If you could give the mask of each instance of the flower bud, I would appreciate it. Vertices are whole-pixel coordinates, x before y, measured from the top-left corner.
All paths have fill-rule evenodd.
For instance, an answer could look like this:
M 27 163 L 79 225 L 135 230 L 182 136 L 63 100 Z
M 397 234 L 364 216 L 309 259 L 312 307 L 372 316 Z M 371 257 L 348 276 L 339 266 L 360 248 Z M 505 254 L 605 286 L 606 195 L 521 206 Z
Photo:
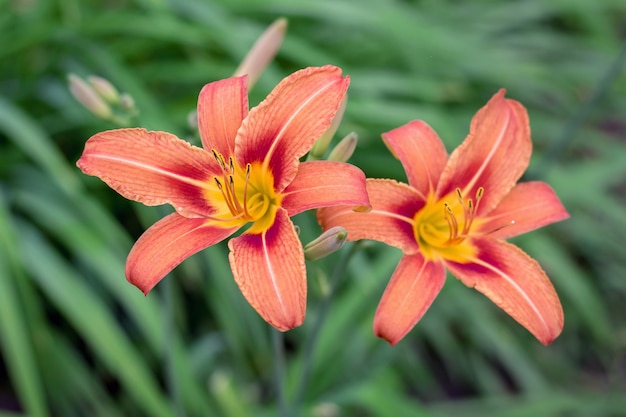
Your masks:
M 95 76 L 89 76 L 87 80 L 96 93 L 102 98 L 109 103 L 115 104 L 119 102 L 120 96 L 116 88 L 107 80 L 101 77 Z
M 287 20 L 283 18 L 277 20 L 265 30 L 265 31 L 257 40 L 239 66 L 233 75 L 234 76 L 248 75 L 248 88 L 251 88 L 260 76 L 263 71 L 269 64 L 276 55 L 285 35 L 287 28 Z
M 308 159 L 317 160 L 322 158 L 328 147 L 332 138 L 339 126 L 343 118 L 347 102 L 347 94 L 340 104 L 338 109 L 328 129 L 317 140 L 314 144 L 309 153 Z
M 358 141 L 358 137 L 355 132 L 351 132 L 351 133 L 344 137 L 333 149 L 330 153 L 327 159 L 331 161 L 343 162 L 347 162 L 354 152 L 356 148 Z
M 336 226 L 325 231 L 319 237 L 304 246 L 304 253 L 307 260 L 314 261 L 325 257 L 339 250 L 344 244 L 347 238 L 347 233 L 346 229 L 340 226 Z
M 128 111 L 132 113 L 136 113 L 138 111 L 135 107 L 135 102 L 133 98 L 127 93 L 122 93 L 120 96 L 119 103 L 121 108 Z
M 337 417 L 341 415 L 341 411 L 337 404 L 328 402 L 323 402 L 313 408 L 312 415 L 315 417 Z
M 68 76 L 69 88 L 72 95 L 87 109 L 96 116 L 103 119 L 109 119 L 112 115 L 112 110 L 109 106 L 96 92 L 90 85 L 81 78 L 74 74 L 69 74 Z
M 198 130 L 199 125 L 198 124 L 198 114 L 196 110 L 192 110 L 187 116 L 187 123 L 189 128 L 193 130 Z

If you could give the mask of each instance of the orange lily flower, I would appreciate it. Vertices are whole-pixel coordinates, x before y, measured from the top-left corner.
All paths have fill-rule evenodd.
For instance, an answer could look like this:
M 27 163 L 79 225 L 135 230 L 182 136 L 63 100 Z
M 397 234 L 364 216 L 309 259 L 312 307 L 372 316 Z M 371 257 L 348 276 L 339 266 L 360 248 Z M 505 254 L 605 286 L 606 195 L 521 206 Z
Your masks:
M 201 91 L 198 102 L 198 122 L 203 149 L 193 146 L 171 134 L 135 128 L 101 132 L 90 138 L 77 165 L 86 174 L 97 176 L 124 197 L 149 205 L 171 204 L 176 211 L 155 224 L 142 235 L 131 250 L 126 263 L 126 278 L 146 294 L 171 270 L 189 256 L 230 236 L 244 226 L 249 226 L 241 235 L 229 241 L 229 258 L 234 278 L 246 299 L 268 323 L 283 331 L 300 325 L 304 319 L 306 303 L 306 274 L 303 249 L 290 217 L 305 210 L 334 205 L 369 206 L 363 171 L 349 164 L 328 161 L 298 162 L 329 126 L 347 90 L 349 77 L 342 77 L 340 68 L 327 66 L 301 70 L 284 79 L 263 102 L 248 112 L 246 76 L 234 77 L 208 84 Z
M 382 135 L 384 142 L 405 168 L 409 185 L 386 179 L 368 179 L 367 184 L 372 210 L 366 213 L 351 212 L 344 207 L 323 208 L 318 211 L 318 218 L 324 229 L 339 225 L 348 230 L 348 240 L 373 239 L 400 248 L 404 254 L 392 276 L 376 311 L 374 329 L 376 335 L 395 345 L 415 326 L 441 290 L 448 270 L 466 285 L 480 291 L 532 333 L 543 344 L 550 344 L 561 332 L 563 324 L 563 312 L 555 290 L 539 264 L 517 247 L 503 240 L 567 218 L 568 214 L 551 188 L 543 182 L 528 182 L 516 184 L 528 165 L 532 147 L 528 117 L 525 109 L 519 102 L 504 98 L 505 91 L 501 90 L 476 114 L 471 123 L 469 136 L 449 157 L 438 135 L 423 121 L 414 121 Z

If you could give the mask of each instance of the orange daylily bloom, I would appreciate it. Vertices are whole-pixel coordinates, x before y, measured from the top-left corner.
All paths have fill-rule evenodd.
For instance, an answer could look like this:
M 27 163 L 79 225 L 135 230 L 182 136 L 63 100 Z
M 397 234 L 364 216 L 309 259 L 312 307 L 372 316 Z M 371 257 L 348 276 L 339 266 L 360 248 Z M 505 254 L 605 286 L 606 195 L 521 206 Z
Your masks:
M 284 79 L 262 103 L 248 112 L 246 76 L 234 77 L 208 84 L 200 92 L 198 104 L 198 123 L 203 149 L 193 146 L 171 134 L 135 128 L 106 131 L 96 134 L 87 141 L 84 152 L 77 164 L 84 173 L 99 177 L 124 197 L 149 205 L 171 204 L 176 211 L 155 224 L 140 237 L 129 254 L 126 266 L 126 278 L 146 294 L 171 270 L 189 256 L 228 237 L 244 226 L 249 226 L 241 235 L 229 241 L 229 258 L 234 277 L 246 299 L 268 323 L 283 331 L 300 325 L 304 319 L 306 303 L 306 273 L 302 246 L 290 217 L 305 210 L 334 205 L 365 206 L 369 205 L 363 171 L 349 164 L 326 161 L 298 162 L 329 126 L 346 92 L 349 81 L 336 66 L 303 69 Z
M 503 240 L 567 218 L 568 214 L 551 188 L 543 182 L 528 182 L 516 184 L 528 165 L 532 146 L 527 112 L 519 102 L 504 98 L 505 91 L 501 90 L 476 114 L 471 123 L 469 136 L 449 157 L 438 135 L 423 121 L 414 121 L 384 134 L 383 141 L 404 166 L 409 185 L 386 179 L 368 179 L 367 184 L 372 210 L 366 213 L 352 212 L 344 207 L 323 208 L 318 211 L 318 218 L 324 229 L 339 225 L 348 230 L 348 240 L 369 239 L 378 240 L 401 249 L 404 255 L 392 276 L 377 309 L 374 322 L 374 333 L 394 345 L 408 333 L 424 314 L 442 288 L 448 270 L 465 284 L 483 293 L 527 329 L 543 344 L 550 344 L 561 332 L 563 324 L 563 312 L 555 290 L 539 264 L 517 247 Z

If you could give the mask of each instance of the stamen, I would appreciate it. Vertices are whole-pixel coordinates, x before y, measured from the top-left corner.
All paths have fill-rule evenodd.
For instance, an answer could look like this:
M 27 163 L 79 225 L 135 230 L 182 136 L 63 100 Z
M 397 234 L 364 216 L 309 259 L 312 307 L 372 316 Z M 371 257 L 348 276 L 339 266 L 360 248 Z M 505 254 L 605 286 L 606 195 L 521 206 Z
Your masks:
M 226 170 L 225 162 L 223 156 L 214 149 L 211 150 L 211 151 L 214 157 L 220 166 L 223 172 L 224 171 Z
M 486 235 L 496 232 L 511 226 L 515 225 L 515 220 L 511 220 L 510 222 L 504 225 L 489 231 L 484 233 Z
M 222 173 L 213 177 L 218 189 L 221 194 L 221 198 L 232 216 L 224 220 L 223 216 L 228 216 L 228 212 L 223 212 L 223 204 L 222 207 L 222 212 L 218 214 L 221 219 L 210 218 L 219 221 L 229 221 L 240 219 L 247 221 L 256 221 L 261 216 L 268 211 L 270 206 L 273 202 L 271 196 L 267 195 L 262 189 L 256 192 L 255 183 L 251 183 L 252 169 L 252 163 L 247 163 L 245 169 L 245 174 L 242 176 L 242 169 L 235 162 L 233 157 L 229 157 L 227 161 L 219 152 L 212 150 L 212 154 L 222 169 Z M 245 179 L 241 177 L 245 175 Z
M 457 197 L 462 208 L 463 208 L 463 212 L 464 228 L 462 234 L 462 235 L 466 233 L 467 230 L 469 230 L 469 223 L 471 223 L 471 207 L 472 203 L 470 199 L 469 202 L 470 209 L 469 213 L 468 210 L 465 206 L 464 201 L 462 195 L 461 189 L 457 187 L 456 190 Z
M 213 221 L 222 222 L 230 222 L 237 219 L 242 218 L 244 215 L 244 213 L 240 213 L 237 215 L 235 215 L 231 217 L 225 218 L 221 218 L 205 215 L 202 216 L 205 218 Z
M 475 195 L 476 199 L 476 202 L 475 206 L 470 198 L 469 203 L 469 208 L 470 212 L 469 214 L 469 218 L 464 228 L 463 234 L 467 234 L 469 232 L 471 225 L 473 221 L 476 216 L 479 205 L 484 193 L 484 188 L 480 186 L 477 190 Z
M 444 211 L 444 215 L 448 223 L 449 227 L 449 237 L 448 241 L 450 242 L 456 239 L 458 235 L 458 223 L 450 206 L 446 203 L 444 203 L 445 210 Z
M 484 189 L 483 187 L 479 187 L 477 190 L 476 195 L 476 204 L 474 210 L 476 212 L 477 212 L 480 200 L 482 199 L 484 193 Z
M 233 201 L 236 208 L 237 208 L 237 212 L 244 212 L 245 214 L 245 211 L 241 204 L 237 198 L 235 191 L 235 187 L 233 177 L 234 176 L 230 175 L 229 178 L 230 191 L 233 197 Z M 245 201 L 244 199 L 244 203 L 245 205 Z M 232 158 L 231 161 L 232 163 Z
M 464 206 L 464 210 L 465 216 L 465 221 L 463 230 L 462 235 L 467 235 L 474 218 L 474 209 L 473 200 L 469 198 L 468 203 L 468 207 L 466 211 Z
M 471 199 L 464 200 L 461 188 L 456 188 L 455 191 L 458 202 L 462 208 L 463 212 L 463 228 L 461 229 L 458 221 L 451 207 L 448 203 L 444 203 L 444 216 L 448 224 L 449 232 L 448 244 L 457 244 L 464 240 L 469 234 L 473 222 L 476 217 L 479 204 L 484 194 L 484 187 L 479 187 L 476 191 L 475 200 Z
M 457 197 L 460 203 L 463 204 L 463 199 L 461 189 L 457 187 L 456 189 Z
M 224 198 L 224 200 L 227 205 L 229 210 L 234 217 L 238 212 L 232 203 L 232 199 L 230 197 L 230 193 L 224 190 L 224 188 L 221 183 L 216 176 L 214 179 L 218 187 Z
M 246 216 L 250 218 L 250 216 L 247 209 L 247 194 L 249 179 L 250 179 L 251 165 L 249 162 L 246 166 L 246 172 L 244 188 L 243 197 L 243 202 L 244 202 L 243 206 L 243 210 Z

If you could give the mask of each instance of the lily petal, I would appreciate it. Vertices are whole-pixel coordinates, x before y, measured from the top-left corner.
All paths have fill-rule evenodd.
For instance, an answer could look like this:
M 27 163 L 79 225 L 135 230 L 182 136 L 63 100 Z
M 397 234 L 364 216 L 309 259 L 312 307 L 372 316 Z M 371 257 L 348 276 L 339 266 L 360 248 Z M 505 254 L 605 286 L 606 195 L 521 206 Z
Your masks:
M 329 206 L 346 205 L 354 207 L 370 206 L 365 184 L 365 175 L 360 169 L 350 164 L 338 162 L 324 161 L 311 161 L 301 163 L 298 168 L 298 172 L 295 178 L 283 192 L 282 207 L 286 209 L 290 217 L 306 210 Z
M 206 218 L 186 218 L 177 213 L 173 213 L 160 220 L 148 229 L 138 240 L 133 247 L 128 256 L 126 264 L 126 276 L 128 281 L 139 288 L 145 295 L 165 276 L 185 259 L 205 248 L 221 241 L 235 232 L 236 228 L 225 229 L 213 226 Z
M 213 176 L 217 175 L 219 166 L 211 154 L 182 140 L 171 134 L 163 132 L 150 132 L 143 129 L 134 128 L 105 131 L 92 136 L 87 142 L 83 153 L 76 165 L 86 174 L 100 177 L 105 182 L 124 197 L 149 205 L 171 204 L 179 211 L 194 216 L 210 215 L 213 209 L 203 195 L 204 189 Z
M 198 127 L 203 147 L 207 150 L 214 149 L 226 157 L 233 155 L 236 134 L 248 112 L 247 76 L 239 76 L 210 83 L 204 86 L 199 95 L 197 108 L 198 112 Z
M 286 210 L 279 208 L 273 225 L 267 230 L 259 234 L 246 233 L 229 241 L 230 254 L 229 259 L 235 280 L 247 301 L 267 322 L 279 330 L 284 331 L 301 325 L 305 317 L 307 288 L 303 248 Z
M 264 101 L 250 111 L 241 128 L 235 141 L 235 156 L 241 166 L 258 161 L 263 161 L 264 167 L 273 173 L 275 191 L 280 192 L 289 184 L 296 174 L 299 158 L 309 150 L 313 144 L 329 127 L 334 116 L 337 111 L 349 84 L 349 78 L 341 76 L 341 69 L 331 66 L 306 68 L 283 79 Z
M 392 130 L 382 135 L 383 140 L 389 149 L 401 162 L 407 175 L 408 183 L 423 195 L 424 201 L 430 193 L 434 193 L 441 174 L 448 159 L 448 155 L 443 143 L 437 134 L 429 125 L 422 121 L 417 120 Z
M 446 265 L 452 274 L 458 278 L 466 285 L 474 288 L 485 295 L 528 330 L 544 345 L 550 344 L 562 331 L 564 321 L 562 307 L 552 284 L 537 262 L 517 247 L 507 242 L 489 239 L 477 239 L 474 243 L 479 251 L 477 257 L 463 264 L 447 261 Z
M 444 196 L 453 192 L 458 187 L 467 198 L 473 198 L 478 188 L 483 186 L 484 192 L 477 214 L 480 215 L 491 211 L 509 191 L 527 168 L 532 150 L 528 117 L 526 110 L 519 102 L 504 98 L 505 90 L 499 90 L 484 107 L 479 110 L 472 120 L 469 134 L 462 144 L 452 153 L 444 170 L 438 186 L 438 196 Z
M 380 302 L 375 315 L 373 327 L 375 335 L 388 341 L 392 346 L 398 343 L 417 323 L 431 305 L 445 283 L 446 274 L 443 264 L 439 262 L 427 262 L 420 253 L 403 257 L 396 268 Z
M 354 212 L 353 207 L 345 206 L 320 208 L 317 212 L 318 220 L 324 230 L 337 226 L 343 226 L 348 232 L 348 241 L 364 239 L 376 240 L 401 249 L 406 254 L 413 254 L 417 252 L 418 248 L 413 229 L 413 218 L 417 212 L 424 204 L 420 194 L 413 188 L 405 184 L 386 179 L 366 179 L 366 185 L 372 210 L 365 212 Z
M 517 184 L 504 198 L 496 208 L 484 218 L 480 219 L 480 227 L 476 230 L 478 234 L 485 233 L 489 238 L 500 239 L 507 239 L 568 218 L 569 215 L 551 187 L 547 183 L 535 181 L 536 182 L 526 182 Z

